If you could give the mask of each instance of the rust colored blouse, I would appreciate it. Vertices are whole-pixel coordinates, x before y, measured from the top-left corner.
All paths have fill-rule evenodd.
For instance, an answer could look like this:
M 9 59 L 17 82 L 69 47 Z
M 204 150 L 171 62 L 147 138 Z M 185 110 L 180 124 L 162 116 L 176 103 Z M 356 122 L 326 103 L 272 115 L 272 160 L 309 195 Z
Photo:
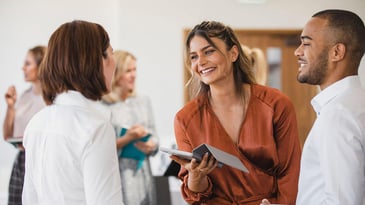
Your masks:
M 208 176 L 209 186 L 205 192 L 195 193 L 189 190 L 187 186 L 188 172 L 183 167 L 178 174 L 183 183 L 181 189 L 184 199 L 190 204 L 208 204 L 231 205 L 235 204 L 252 205 L 259 205 L 263 198 L 269 199 L 271 203 L 280 203 L 294 205 L 296 199 L 300 164 L 301 150 L 300 146 L 295 111 L 289 98 L 276 89 L 252 84 L 249 103 L 245 118 L 241 126 L 240 135 L 236 145 L 228 135 L 211 108 L 208 98 L 204 96 L 200 96 L 194 99 L 186 105 L 176 114 L 174 124 L 177 145 L 180 150 L 191 152 L 196 147 L 204 142 L 238 157 L 248 169 L 250 173 L 245 173 L 237 169 L 226 166 L 213 170 Z

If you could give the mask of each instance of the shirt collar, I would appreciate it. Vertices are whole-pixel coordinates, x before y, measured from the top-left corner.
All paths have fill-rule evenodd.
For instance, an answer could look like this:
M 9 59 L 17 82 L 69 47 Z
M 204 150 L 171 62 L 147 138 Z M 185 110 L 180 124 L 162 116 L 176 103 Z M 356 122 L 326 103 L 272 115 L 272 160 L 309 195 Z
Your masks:
M 311 101 L 312 106 L 315 111 L 317 114 L 317 116 L 320 115 L 321 109 L 337 96 L 347 90 L 354 87 L 360 87 L 361 85 L 358 75 L 353 75 L 355 76 L 349 76 L 342 79 L 332 84 L 323 90 L 314 97 Z
M 55 105 L 60 105 L 75 106 L 82 107 L 97 113 L 102 117 L 107 120 L 111 120 L 111 112 L 104 106 L 98 101 L 91 100 L 82 95 L 81 93 L 77 91 L 69 90 L 69 91 L 58 94 L 55 99 L 54 102 Z

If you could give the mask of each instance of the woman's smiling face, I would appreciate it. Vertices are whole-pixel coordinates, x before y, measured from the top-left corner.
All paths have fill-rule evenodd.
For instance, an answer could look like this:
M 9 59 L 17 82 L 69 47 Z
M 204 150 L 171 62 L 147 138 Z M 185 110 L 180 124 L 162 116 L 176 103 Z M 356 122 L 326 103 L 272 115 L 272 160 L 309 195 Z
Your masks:
M 194 36 L 190 42 L 190 48 L 189 57 L 191 64 L 191 68 L 195 74 L 199 77 L 200 80 L 206 84 L 210 85 L 227 79 L 231 80 L 233 77 L 232 71 L 233 67 L 233 63 L 237 57 L 232 51 L 235 48 L 233 47 L 229 50 L 227 50 L 226 45 L 223 41 L 217 38 L 210 38 L 216 47 L 212 45 L 204 38 L 200 36 Z

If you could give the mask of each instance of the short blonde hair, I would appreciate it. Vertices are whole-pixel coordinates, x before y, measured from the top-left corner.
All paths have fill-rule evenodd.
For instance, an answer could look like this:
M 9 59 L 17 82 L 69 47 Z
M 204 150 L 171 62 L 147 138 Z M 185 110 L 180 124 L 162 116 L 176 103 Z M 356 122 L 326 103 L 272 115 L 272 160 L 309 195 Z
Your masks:
M 106 95 L 102 98 L 105 102 L 109 103 L 113 103 L 117 102 L 121 100 L 120 95 L 121 97 L 121 88 L 117 85 L 118 81 L 126 72 L 128 68 L 129 63 L 133 60 L 136 61 L 136 57 L 131 53 L 123 50 L 115 50 L 113 55 L 115 59 L 116 63 L 116 68 L 112 82 L 112 89 L 110 93 Z M 133 90 L 128 96 L 132 96 L 136 94 L 135 90 Z

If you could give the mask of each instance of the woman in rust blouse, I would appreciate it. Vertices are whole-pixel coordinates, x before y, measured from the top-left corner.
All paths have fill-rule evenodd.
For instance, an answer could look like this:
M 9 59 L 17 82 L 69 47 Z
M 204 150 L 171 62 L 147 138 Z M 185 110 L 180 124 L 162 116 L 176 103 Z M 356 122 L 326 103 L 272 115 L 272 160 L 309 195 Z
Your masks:
M 182 181 L 182 195 L 189 204 L 210 204 L 229 205 L 234 204 L 259 205 L 263 198 L 269 199 L 272 203 L 295 204 L 299 171 L 300 157 L 301 153 L 294 107 L 289 99 L 278 90 L 256 84 L 251 70 L 252 64 L 244 54 L 237 38 L 230 27 L 214 21 L 204 22 L 195 26 L 187 37 L 186 46 L 187 65 L 190 65 L 192 76 L 190 87 L 194 98 L 176 114 L 174 125 L 178 149 L 185 151 L 191 151 L 202 143 L 206 143 L 238 157 L 248 169 L 248 174 L 237 169 L 227 166 L 216 168 L 217 163 L 215 159 L 207 155 L 199 162 L 194 159 L 188 161 L 172 156 L 182 167 L 179 173 L 179 177 Z

